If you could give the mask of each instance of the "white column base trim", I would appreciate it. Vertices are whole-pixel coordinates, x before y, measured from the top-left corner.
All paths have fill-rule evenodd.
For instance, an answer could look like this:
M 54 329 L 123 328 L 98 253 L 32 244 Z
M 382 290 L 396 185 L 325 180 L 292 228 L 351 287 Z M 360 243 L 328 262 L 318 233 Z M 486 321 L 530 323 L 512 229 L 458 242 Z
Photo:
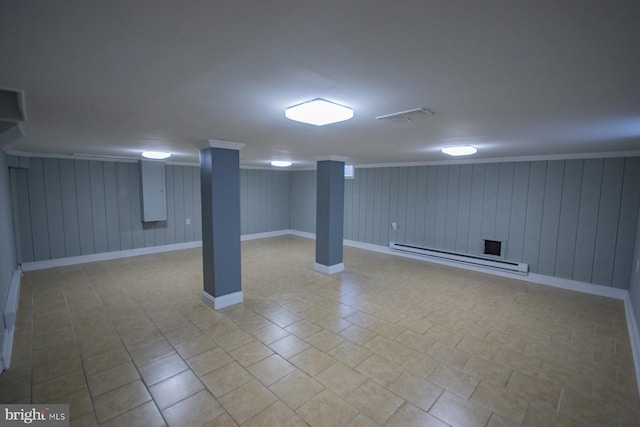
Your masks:
M 318 263 L 315 263 L 314 269 L 319 272 L 322 273 L 329 275 L 335 274 L 344 271 L 344 263 L 335 264 L 330 266 L 326 266 Z
M 242 291 L 224 295 L 218 297 L 214 297 L 207 293 L 208 292 L 203 291 L 201 297 L 202 302 L 206 305 L 215 310 L 217 310 L 233 305 L 238 304 L 243 302 L 243 293 Z

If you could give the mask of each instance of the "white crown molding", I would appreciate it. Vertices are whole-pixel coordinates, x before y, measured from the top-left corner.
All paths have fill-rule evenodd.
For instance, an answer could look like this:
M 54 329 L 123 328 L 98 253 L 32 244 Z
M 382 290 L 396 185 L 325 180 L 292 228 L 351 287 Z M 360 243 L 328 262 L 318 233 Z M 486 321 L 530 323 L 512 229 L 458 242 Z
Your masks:
M 640 150 L 634 150 L 632 151 L 606 152 L 590 153 L 563 154 L 551 155 L 522 156 L 491 158 L 477 158 L 437 160 L 433 161 L 417 162 L 376 163 L 355 165 L 356 168 L 373 168 L 396 167 L 424 166 L 443 165 L 477 164 L 496 163 L 535 161 L 563 160 L 610 158 L 631 157 L 636 157 L 640 156 Z
M 0 146 L 6 154 L 10 154 L 11 149 L 10 148 L 11 144 L 24 137 L 24 129 L 22 123 L 16 122 L 15 125 L 7 129 L 0 133 Z

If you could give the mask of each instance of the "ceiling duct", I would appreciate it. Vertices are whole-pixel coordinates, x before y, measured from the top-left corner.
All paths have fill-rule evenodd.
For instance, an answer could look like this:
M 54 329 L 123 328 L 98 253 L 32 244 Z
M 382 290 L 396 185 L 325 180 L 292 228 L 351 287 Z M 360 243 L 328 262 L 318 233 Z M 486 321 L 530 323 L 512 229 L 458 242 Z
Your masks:
M 24 106 L 24 99 L 23 92 L 19 91 L 2 88 L 0 88 L 0 121 L 17 123 L 18 122 L 24 122 L 26 118 Z
M 376 119 L 384 121 L 400 123 L 405 122 L 410 122 L 417 119 L 434 114 L 435 113 L 425 108 L 416 108 L 411 110 L 403 111 L 399 112 L 385 115 L 377 116 Z

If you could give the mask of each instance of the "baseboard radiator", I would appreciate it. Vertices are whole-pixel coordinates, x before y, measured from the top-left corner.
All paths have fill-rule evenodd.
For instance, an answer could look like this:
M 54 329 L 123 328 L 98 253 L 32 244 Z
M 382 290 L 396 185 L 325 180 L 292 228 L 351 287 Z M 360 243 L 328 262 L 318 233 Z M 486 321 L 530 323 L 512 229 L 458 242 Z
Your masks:
M 528 264 L 508 261 L 499 259 L 492 259 L 484 257 L 434 249 L 405 244 L 394 242 L 390 242 L 390 250 L 414 254 L 427 258 L 431 258 L 448 261 L 461 263 L 469 265 L 520 274 L 528 275 Z

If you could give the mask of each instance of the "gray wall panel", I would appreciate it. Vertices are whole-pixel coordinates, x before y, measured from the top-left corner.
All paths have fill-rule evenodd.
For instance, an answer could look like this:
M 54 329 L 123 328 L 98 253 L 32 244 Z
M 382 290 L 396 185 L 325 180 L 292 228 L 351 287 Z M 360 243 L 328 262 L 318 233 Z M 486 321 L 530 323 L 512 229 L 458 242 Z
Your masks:
M 93 220 L 91 198 L 91 187 L 89 167 L 89 161 L 74 161 L 76 181 L 75 193 L 77 201 L 78 213 L 78 225 L 80 241 L 80 255 L 95 254 L 94 243 Z M 39 260 L 48 258 L 39 258 Z M 22 237 L 24 240 L 24 233 Z
M 65 239 L 61 188 L 59 163 L 58 159 L 43 159 L 43 171 L 45 187 L 47 225 L 49 234 L 49 244 L 50 256 L 53 258 L 59 258 L 64 256 L 65 252 Z
M 376 168 L 356 169 L 356 179 L 346 181 L 345 204 L 345 238 L 385 246 L 392 241 L 473 254 L 482 254 L 481 238 L 495 238 L 506 242 L 505 259 L 528 263 L 530 272 L 609 286 L 627 287 L 632 269 L 631 253 L 634 246 L 640 199 L 640 158 L 603 159 L 491 163 L 467 165 Z M 300 182 L 295 187 L 297 193 L 304 194 L 314 191 L 314 187 L 304 183 L 303 176 L 310 172 L 292 172 L 292 182 Z M 291 222 L 293 230 L 310 213 L 309 206 L 301 205 L 292 210 Z M 390 229 L 391 222 L 398 222 L 398 232 Z M 378 177 L 382 173 L 382 186 Z
M 617 158 L 615 159 L 606 159 L 604 162 L 600 203 L 598 214 L 598 222 L 596 236 L 596 250 L 594 256 L 592 281 L 597 284 L 610 285 L 612 278 L 615 254 L 622 188 L 622 183 L 624 168 L 624 158 Z
M 564 168 L 564 161 L 549 161 L 547 165 L 543 202 L 543 207 L 541 228 L 540 235 L 540 251 L 538 259 L 538 267 L 537 272 L 547 275 L 553 275 L 555 270 L 555 265 L 557 249 L 557 243 L 559 228 L 560 211 L 562 198 L 562 188 Z
M 564 177 L 562 187 L 561 203 L 559 225 L 557 235 L 557 252 L 555 270 L 555 276 L 570 279 L 573 277 L 573 273 L 577 233 L 577 223 L 576 218 L 578 218 L 580 206 L 580 191 L 582 180 L 583 168 L 584 160 L 570 160 L 565 163 Z
M 46 259 L 50 259 L 49 233 L 46 206 L 46 198 L 44 182 L 43 165 L 42 159 L 32 159 L 31 166 L 28 171 L 28 186 L 30 199 L 29 204 L 31 220 L 31 227 L 33 239 L 33 244 L 34 260 Z
M 588 282 L 592 282 L 593 259 L 596 248 L 595 249 L 596 232 L 598 224 L 598 214 L 600 202 L 601 185 L 604 161 L 601 159 L 589 159 L 584 162 L 580 200 L 580 205 L 577 224 L 577 236 L 574 263 L 574 269 L 573 279 L 581 281 Z
M 639 209 L 640 198 L 637 197 L 637 192 L 640 185 L 640 158 L 626 158 L 624 166 L 624 175 L 623 184 L 617 235 L 616 253 L 613 276 L 612 285 L 619 288 L 627 288 L 628 282 L 628 272 L 633 270 L 633 262 L 632 258 L 619 255 L 633 252 L 634 248 L 635 237 L 636 217 L 640 216 Z
M 106 203 L 105 210 L 106 217 L 107 239 L 108 251 L 116 251 L 121 250 L 120 237 L 119 204 L 119 199 L 117 183 L 116 162 L 103 162 L 104 172 L 104 179 L 105 199 Z
M 505 258 L 513 260 L 520 260 L 524 259 L 523 251 L 524 249 L 524 240 L 529 184 L 530 166 L 530 162 L 516 162 L 514 170 L 514 176 L 509 229 L 506 254 Z
M 120 235 L 121 249 L 124 250 L 132 249 L 134 247 L 133 240 L 133 232 L 131 214 L 131 198 L 129 182 L 129 168 L 127 163 L 118 163 L 116 166 L 117 184 L 118 206 L 118 215 Z
M 63 211 L 65 251 L 63 256 L 77 256 L 81 254 L 80 247 L 78 210 L 76 193 L 75 192 L 76 187 L 75 170 L 73 160 L 63 159 L 60 162 L 60 182 L 62 206 Z
M 23 169 L 15 169 L 15 197 L 20 215 L 20 243 L 23 262 L 36 261 L 201 240 L 200 183 L 198 167 L 166 165 L 167 221 L 142 223 L 140 170 L 138 164 L 131 163 L 31 158 L 31 167 Z M 253 194 L 242 194 L 246 209 L 253 210 L 255 214 L 243 216 L 256 218 L 256 223 L 250 225 L 253 233 L 290 229 L 290 180 L 288 171 L 242 171 L 243 175 L 253 180 L 248 187 L 257 189 Z M 310 192 L 307 197 L 315 197 L 315 192 Z M 191 224 L 185 225 L 188 217 Z

